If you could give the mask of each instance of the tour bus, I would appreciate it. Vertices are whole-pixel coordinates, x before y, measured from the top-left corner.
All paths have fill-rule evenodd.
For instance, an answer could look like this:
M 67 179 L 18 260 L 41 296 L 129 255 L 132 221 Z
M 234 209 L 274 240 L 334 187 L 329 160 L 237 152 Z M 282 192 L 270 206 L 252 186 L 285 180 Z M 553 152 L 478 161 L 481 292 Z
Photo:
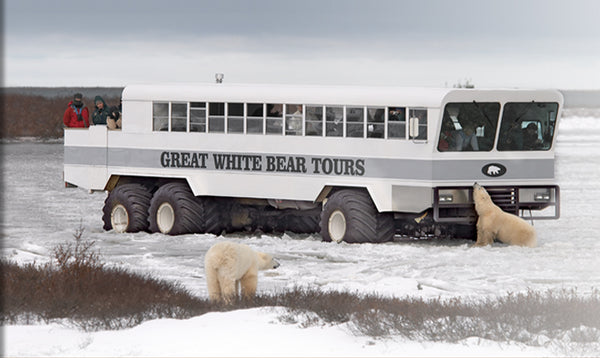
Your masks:
M 119 232 L 149 231 L 167 234 L 214 233 L 254 230 L 321 234 L 323 240 L 338 242 L 383 242 L 392 240 L 395 235 L 473 237 L 476 218 L 472 196 L 472 185 L 476 182 L 484 186 L 496 204 L 506 211 L 533 220 L 559 218 L 559 189 L 554 176 L 554 140 L 563 100 L 561 93 L 554 90 L 426 88 L 228 84 L 192 84 L 129 85 L 122 92 L 122 130 L 110 130 L 103 126 L 64 129 L 64 177 L 66 184 L 108 193 L 103 209 L 104 229 Z

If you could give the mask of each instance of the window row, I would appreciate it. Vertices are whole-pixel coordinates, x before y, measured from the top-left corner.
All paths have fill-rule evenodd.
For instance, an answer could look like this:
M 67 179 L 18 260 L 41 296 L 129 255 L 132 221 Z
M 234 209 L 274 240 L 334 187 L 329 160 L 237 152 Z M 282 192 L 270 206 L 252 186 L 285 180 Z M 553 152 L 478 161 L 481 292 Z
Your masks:
M 347 137 L 365 138 L 427 139 L 427 110 L 402 107 L 340 106 L 307 105 L 299 104 L 235 103 L 210 102 L 153 102 L 153 131 L 194 132 L 260 134 L 273 135 Z

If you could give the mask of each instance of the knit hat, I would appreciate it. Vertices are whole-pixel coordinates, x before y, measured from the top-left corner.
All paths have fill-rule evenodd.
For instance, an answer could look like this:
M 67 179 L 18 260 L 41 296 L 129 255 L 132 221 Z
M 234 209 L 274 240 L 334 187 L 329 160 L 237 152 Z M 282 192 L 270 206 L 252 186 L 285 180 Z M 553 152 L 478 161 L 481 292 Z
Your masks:
M 76 93 L 74 96 L 74 100 L 81 100 L 82 98 L 82 94 L 80 93 Z

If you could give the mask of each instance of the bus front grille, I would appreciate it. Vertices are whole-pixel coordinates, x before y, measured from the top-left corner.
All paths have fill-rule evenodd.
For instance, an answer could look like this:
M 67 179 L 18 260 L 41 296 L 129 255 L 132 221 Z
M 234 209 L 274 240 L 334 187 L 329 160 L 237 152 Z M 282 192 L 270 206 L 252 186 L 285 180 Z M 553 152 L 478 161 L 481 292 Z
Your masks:
M 490 187 L 486 189 L 492 200 L 492 201 L 504 211 L 513 214 L 518 215 L 519 211 L 519 206 L 518 191 L 513 187 Z

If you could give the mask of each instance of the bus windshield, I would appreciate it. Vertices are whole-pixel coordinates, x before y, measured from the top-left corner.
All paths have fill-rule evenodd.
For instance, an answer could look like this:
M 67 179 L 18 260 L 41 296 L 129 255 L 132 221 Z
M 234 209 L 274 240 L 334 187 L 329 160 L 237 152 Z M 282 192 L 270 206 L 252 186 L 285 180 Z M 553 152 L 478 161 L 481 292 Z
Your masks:
M 555 130 L 558 106 L 558 103 L 530 102 L 509 102 L 504 105 L 501 128 L 499 133 L 498 146 L 498 151 L 539 151 L 550 150 Z
M 494 102 L 474 102 L 449 103 L 445 106 L 440 137 L 438 144 L 438 151 L 491 151 L 493 147 L 496 131 L 500 109 L 500 103 Z

